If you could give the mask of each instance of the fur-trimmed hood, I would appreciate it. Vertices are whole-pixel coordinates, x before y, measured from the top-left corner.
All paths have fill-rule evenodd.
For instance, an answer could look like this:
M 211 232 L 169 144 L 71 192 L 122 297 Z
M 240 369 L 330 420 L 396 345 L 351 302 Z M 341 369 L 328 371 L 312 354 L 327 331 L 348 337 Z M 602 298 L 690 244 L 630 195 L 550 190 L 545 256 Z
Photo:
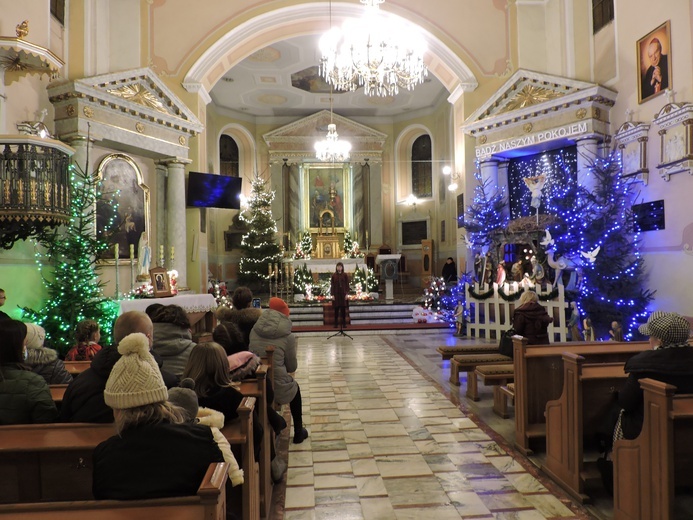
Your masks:
M 56 350 L 43 347 L 45 348 L 35 348 L 27 349 L 27 357 L 24 363 L 25 365 L 30 366 L 52 363 L 59 357 Z
M 212 409 L 204 407 L 199 407 L 197 417 L 197 422 L 200 424 L 221 429 L 224 425 L 225 418 L 223 413 Z

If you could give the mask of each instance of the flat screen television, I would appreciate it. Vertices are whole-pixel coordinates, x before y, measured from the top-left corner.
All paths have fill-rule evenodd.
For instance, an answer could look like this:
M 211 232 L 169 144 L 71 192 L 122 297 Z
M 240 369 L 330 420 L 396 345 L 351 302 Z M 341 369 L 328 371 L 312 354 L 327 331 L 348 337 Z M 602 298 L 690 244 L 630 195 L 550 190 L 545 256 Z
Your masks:
M 240 199 L 242 184 L 242 179 L 239 177 L 233 177 L 211 174 L 195 172 L 190 172 L 188 180 L 187 207 L 204 207 L 230 209 L 240 209 Z

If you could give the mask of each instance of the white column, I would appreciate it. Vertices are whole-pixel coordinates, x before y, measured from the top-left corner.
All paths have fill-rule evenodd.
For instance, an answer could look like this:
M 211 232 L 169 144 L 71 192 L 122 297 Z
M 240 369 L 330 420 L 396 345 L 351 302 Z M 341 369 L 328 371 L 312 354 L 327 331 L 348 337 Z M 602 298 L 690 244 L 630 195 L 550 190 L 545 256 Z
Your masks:
M 499 183 L 498 171 L 499 161 L 494 159 L 489 159 L 480 162 L 481 181 L 485 184 L 490 181 L 486 188 L 487 192 L 487 196 L 491 195 L 498 187 Z
M 503 215 L 509 219 L 510 214 L 509 207 L 509 192 L 508 171 L 509 163 L 506 161 L 498 163 L 498 168 L 497 174 L 498 182 L 498 187 L 503 190 L 506 195 L 507 204 L 503 207 Z
M 577 176 L 578 184 L 586 189 L 592 193 L 596 187 L 596 180 L 590 168 L 598 156 L 598 149 L 599 139 L 595 136 L 589 136 L 576 141 L 577 147 Z
M 168 169 L 165 163 L 158 161 L 156 163 L 156 196 L 155 200 L 156 208 L 156 220 L 155 224 L 156 234 L 156 242 L 155 244 L 150 236 L 150 244 L 152 247 L 152 265 L 158 265 L 157 261 L 159 256 L 160 246 L 164 246 L 165 250 L 167 246 L 166 239 L 166 182 L 168 173 Z
M 166 215 L 167 247 L 165 251 L 166 266 L 170 269 L 175 269 L 178 273 L 178 287 L 187 287 L 187 256 L 186 223 L 185 178 L 185 165 L 192 163 L 190 159 L 175 158 L 162 161 L 166 164 L 168 171 L 166 195 L 167 211 Z M 174 263 L 170 265 L 171 248 L 174 248 Z

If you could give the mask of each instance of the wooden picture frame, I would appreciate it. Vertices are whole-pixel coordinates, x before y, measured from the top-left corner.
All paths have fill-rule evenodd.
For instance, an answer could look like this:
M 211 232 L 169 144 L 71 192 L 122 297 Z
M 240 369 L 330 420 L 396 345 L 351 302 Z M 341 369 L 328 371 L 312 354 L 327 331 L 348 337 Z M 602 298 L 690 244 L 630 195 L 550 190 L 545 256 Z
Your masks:
M 329 209 L 333 212 L 335 232 L 339 234 L 351 228 L 353 218 L 351 172 L 349 163 L 307 163 L 301 166 L 301 191 L 303 195 L 302 206 L 302 227 L 316 234 L 321 226 L 320 218 L 324 211 Z
M 666 21 L 655 29 L 637 41 L 636 46 L 636 62 L 638 66 L 638 104 L 643 103 L 664 93 L 668 89 L 673 88 L 672 72 L 671 29 L 670 21 Z
M 149 271 L 153 288 L 153 293 L 155 298 L 174 296 L 172 295 L 170 279 L 166 269 L 162 267 L 156 267 L 158 268 L 153 268 Z

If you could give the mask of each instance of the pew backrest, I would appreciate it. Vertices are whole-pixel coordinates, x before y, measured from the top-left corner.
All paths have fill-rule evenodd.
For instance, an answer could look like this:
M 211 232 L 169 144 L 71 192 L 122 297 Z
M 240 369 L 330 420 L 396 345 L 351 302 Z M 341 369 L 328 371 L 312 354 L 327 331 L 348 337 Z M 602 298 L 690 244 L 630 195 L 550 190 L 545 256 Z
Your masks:
M 66 371 L 74 377 L 76 377 L 86 370 L 91 367 L 91 361 L 65 361 L 64 363 Z

